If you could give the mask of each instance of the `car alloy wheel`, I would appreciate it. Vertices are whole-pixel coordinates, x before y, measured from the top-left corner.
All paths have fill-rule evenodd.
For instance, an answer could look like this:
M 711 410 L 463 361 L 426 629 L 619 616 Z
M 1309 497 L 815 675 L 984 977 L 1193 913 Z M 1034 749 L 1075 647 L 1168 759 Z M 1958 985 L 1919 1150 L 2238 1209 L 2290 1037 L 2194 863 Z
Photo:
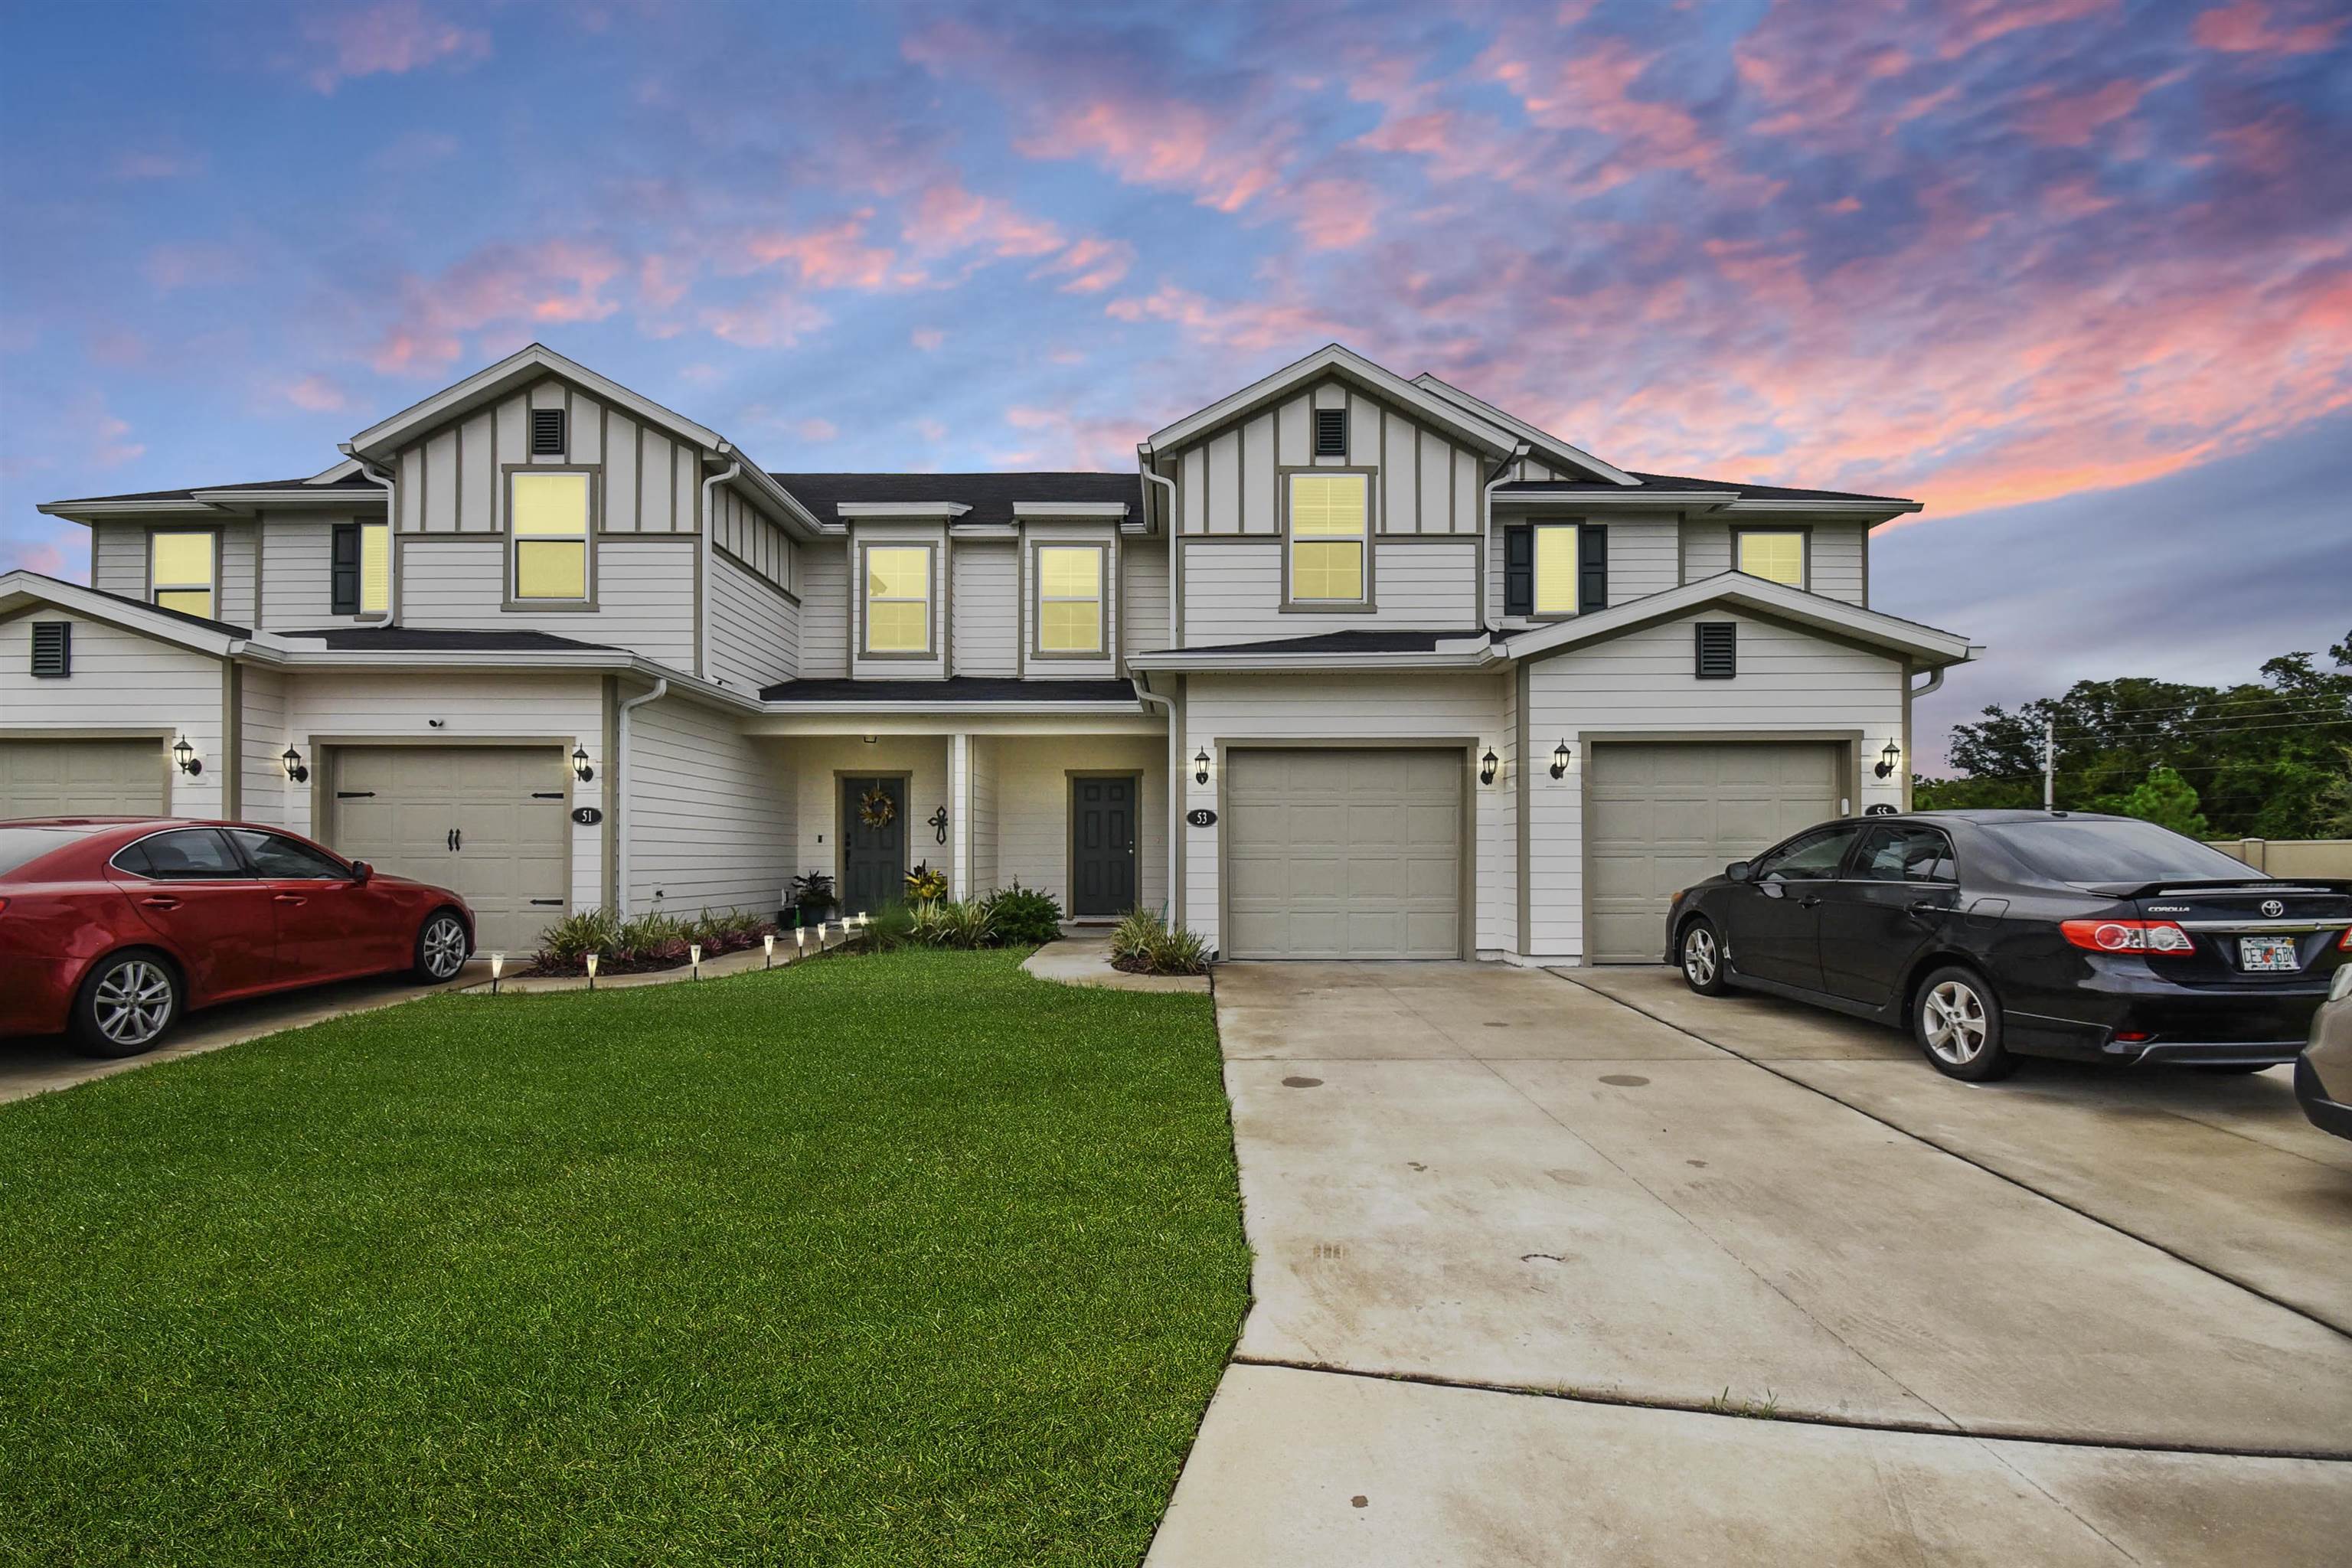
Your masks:
M 467 943 L 463 923 L 454 915 L 444 912 L 434 917 L 425 928 L 420 942 L 423 967 L 435 981 L 446 981 L 457 976 L 467 955 Z
M 1711 929 L 1703 925 L 1695 927 L 1685 934 L 1683 946 L 1683 966 L 1688 980 L 1695 988 L 1704 989 L 1713 984 L 1719 969 L 1720 955 L 1716 938 Z
M 1932 987 L 1923 1004 L 1923 1024 L 1927 1046 L 1939 1059 L 1957 1067 L 1969 1066 L 1982 1051 L 1989 1038 L 1990 1026 L 1983 1001 L 1973 988 L 1958 979 L 1947 979 Z
M 100 979 L 92 994 L 92 1015 L 99 1032 L 111 1044 L 132 1051 L 147 1045 L 162 1034 L 171 1020 L 175 1004 L 172 977 L 162 964 L 146 959 L 132 959 L 116 966 Z

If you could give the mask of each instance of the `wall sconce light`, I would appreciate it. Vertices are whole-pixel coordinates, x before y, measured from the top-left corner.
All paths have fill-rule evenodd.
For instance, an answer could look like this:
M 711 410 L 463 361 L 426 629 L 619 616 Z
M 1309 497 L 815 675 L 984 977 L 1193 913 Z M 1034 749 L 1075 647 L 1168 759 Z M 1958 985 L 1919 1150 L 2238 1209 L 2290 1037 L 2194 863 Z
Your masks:
M 308 783 L 310 773 L 298 749 L 290 744 L 279 758 L 286 776 L 289 782 L 296 784 Z
M 1874 769 L 1875 776 L 1882 780 L 1887 779 L 1894 773 L 1901 759 L 1901 752 L 1896 741 L 1890 738 L 1882 752 Z
M 1493 785 L 1499 773 L 1500 759 L 1490 746 L 1480 760 L 1479 780 L 1482 785 Z
M 182 734 L 172 748 L 172 753 L 177 766 L 181 772 L 191 776 L 200 775 L 204 769 L 203 762 L 197 755 L 194 748 L 185 736 Z
M 582 784 L 593 780 L 594 772 L 584 746 L 576 746 L 570 760 L 576 777 Z
M 499 994 L 505 955 L 504 952 L 494 952 L 488 955 L 492 984 L 491 994 L 494 995 Z
M 1194 776 L 1196 784 L 1202 785 L 1208 784 L 1211 774 L 1212 758 L 1203 746 L 1193 760 L 1195 766 Z
M 1568 743 L 1562 739 L 1552 754 L 1549 776 L 1556 781 L 1563 779 L 1572 761 L 1572 755 Z

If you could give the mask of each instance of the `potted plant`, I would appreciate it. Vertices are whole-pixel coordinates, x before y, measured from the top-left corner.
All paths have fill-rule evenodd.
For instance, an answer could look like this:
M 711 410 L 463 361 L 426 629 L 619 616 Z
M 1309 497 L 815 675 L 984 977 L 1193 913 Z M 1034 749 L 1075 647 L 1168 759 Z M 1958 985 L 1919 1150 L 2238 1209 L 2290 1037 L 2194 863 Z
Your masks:
M 813 925 L 829 918 L 838 906 L 834 880 L 829 874 L 814 870 L 793 878 L 787 890 L 790 907 L 785 912 L 797 925 Z

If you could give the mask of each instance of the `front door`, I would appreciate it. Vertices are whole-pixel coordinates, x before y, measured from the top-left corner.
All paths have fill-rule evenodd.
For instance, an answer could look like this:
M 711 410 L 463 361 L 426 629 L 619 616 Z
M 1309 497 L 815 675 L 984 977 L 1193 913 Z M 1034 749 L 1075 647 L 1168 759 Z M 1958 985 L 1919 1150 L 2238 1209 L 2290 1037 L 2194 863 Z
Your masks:
M 1138 778 L 1131 775 L 1112 777 L 1081 776 L 1071 780 L 1071 912 L 1074 917 L 1115 916 L 1134 909 L 1137 900 L 1136 874 Z
M 841 781 L 840 828 L 841 861 L 840 903 L 844 915 L 872 912 L 905 900 L 907 780 L 898 776 L 844 776 Z

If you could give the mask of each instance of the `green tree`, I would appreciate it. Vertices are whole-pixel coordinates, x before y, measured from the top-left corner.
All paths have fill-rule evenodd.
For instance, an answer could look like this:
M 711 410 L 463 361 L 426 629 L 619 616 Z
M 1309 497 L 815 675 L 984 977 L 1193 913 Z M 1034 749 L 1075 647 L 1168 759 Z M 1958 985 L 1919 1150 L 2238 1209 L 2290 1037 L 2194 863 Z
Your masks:
M 2209 837 L 2208 818 L 2199 810 L 2199 794 L 2177 771 L 2160 765 L 2151 770 L 2148 777 L 2126 795 L 2103 796 L 2094 805 L 2098 811 L 2141 818 L 2191 837 Z

